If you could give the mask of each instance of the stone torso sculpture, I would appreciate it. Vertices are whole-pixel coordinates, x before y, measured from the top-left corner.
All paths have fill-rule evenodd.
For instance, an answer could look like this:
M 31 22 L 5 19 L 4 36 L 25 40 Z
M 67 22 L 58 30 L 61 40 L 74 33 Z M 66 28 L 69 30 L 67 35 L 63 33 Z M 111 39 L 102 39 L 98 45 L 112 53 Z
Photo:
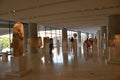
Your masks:
M 22 56 L 23 54 L 23 44 L 24 32 L 24 28 L 22 23 L 18 22 L 15 24 L 14 23 L 13 30 L 13 36 L 12 43 L 11 47 L 13 48 L 13 56 L 16 56 L 14 57 L 18 56 Z

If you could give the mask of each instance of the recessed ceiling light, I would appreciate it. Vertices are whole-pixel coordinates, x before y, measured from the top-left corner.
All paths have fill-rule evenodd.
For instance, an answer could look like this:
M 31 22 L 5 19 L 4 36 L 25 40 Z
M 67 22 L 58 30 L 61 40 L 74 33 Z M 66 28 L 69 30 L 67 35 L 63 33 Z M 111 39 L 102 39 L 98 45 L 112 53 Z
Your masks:
M 12 13 L 15 13 L 16 11 L 17 10 L 12 10 Z

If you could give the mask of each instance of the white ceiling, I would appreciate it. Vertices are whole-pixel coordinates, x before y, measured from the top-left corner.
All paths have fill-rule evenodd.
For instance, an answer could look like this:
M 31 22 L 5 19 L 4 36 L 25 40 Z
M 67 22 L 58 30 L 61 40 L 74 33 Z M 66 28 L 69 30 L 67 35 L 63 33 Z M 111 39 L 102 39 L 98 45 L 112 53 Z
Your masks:
M 108 16 L 118 14 L 120 14 L 120 0 L 0 0 L 0 18 L 10 20 L 14 20 L 18 21 L 27 22 L 27 23 L 32 22 L 48 26 L 59 27 L 64 27 L 68 28 L 75 29 L 87 32 L 87 31 L 92 32 L 94 32 L 99 29 L 100 26 L 107 26 L 108 24 Z

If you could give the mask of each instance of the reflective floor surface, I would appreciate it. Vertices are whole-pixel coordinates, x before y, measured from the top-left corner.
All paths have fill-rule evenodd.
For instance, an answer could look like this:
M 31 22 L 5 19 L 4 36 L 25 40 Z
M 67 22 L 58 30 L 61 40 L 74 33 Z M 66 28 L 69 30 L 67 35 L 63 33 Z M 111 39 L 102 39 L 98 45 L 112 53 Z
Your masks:
M 32 72 L 30 72 L 21 78 L 20 80 L 120 80 L 120 64 L 108 64 L 104 56 L 100 53 L 98 54 L 97 52 L 95 55 L 91 53 L 81 53 L 79 52 L 76 54 L 70 51 L 64 53 L 60 50 L 59 54 L 58 54 L 56 49 L 53 50 L 53 55 L 52 60 L 50 59 L 49 54 L 45 55 L 41 55 L 37 57 L 39 57 L 39 61 L 36 64 L 39 66 L 35 66 L 35 70 L 34 68 Z M 10 71 L 10 57 L 11 57 L 10 55 L 7 62 L 2 62 L 2 58 L 0 56 L 0 80 L 5 80 L 5 76 L 6 72 Z

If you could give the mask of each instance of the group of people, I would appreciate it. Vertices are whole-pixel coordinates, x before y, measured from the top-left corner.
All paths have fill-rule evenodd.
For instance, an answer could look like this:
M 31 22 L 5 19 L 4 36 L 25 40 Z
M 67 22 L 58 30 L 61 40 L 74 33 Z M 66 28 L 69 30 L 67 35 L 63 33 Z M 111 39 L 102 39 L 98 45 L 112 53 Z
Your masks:
M 93 38 L 87 38 L 84 43 L 84 46 L 87 50 L 88 53 L 91 49 L 91 52 L 93 48 L 93 44 L 97 44 L 97 40 L 95 36 L 94 40 Z

